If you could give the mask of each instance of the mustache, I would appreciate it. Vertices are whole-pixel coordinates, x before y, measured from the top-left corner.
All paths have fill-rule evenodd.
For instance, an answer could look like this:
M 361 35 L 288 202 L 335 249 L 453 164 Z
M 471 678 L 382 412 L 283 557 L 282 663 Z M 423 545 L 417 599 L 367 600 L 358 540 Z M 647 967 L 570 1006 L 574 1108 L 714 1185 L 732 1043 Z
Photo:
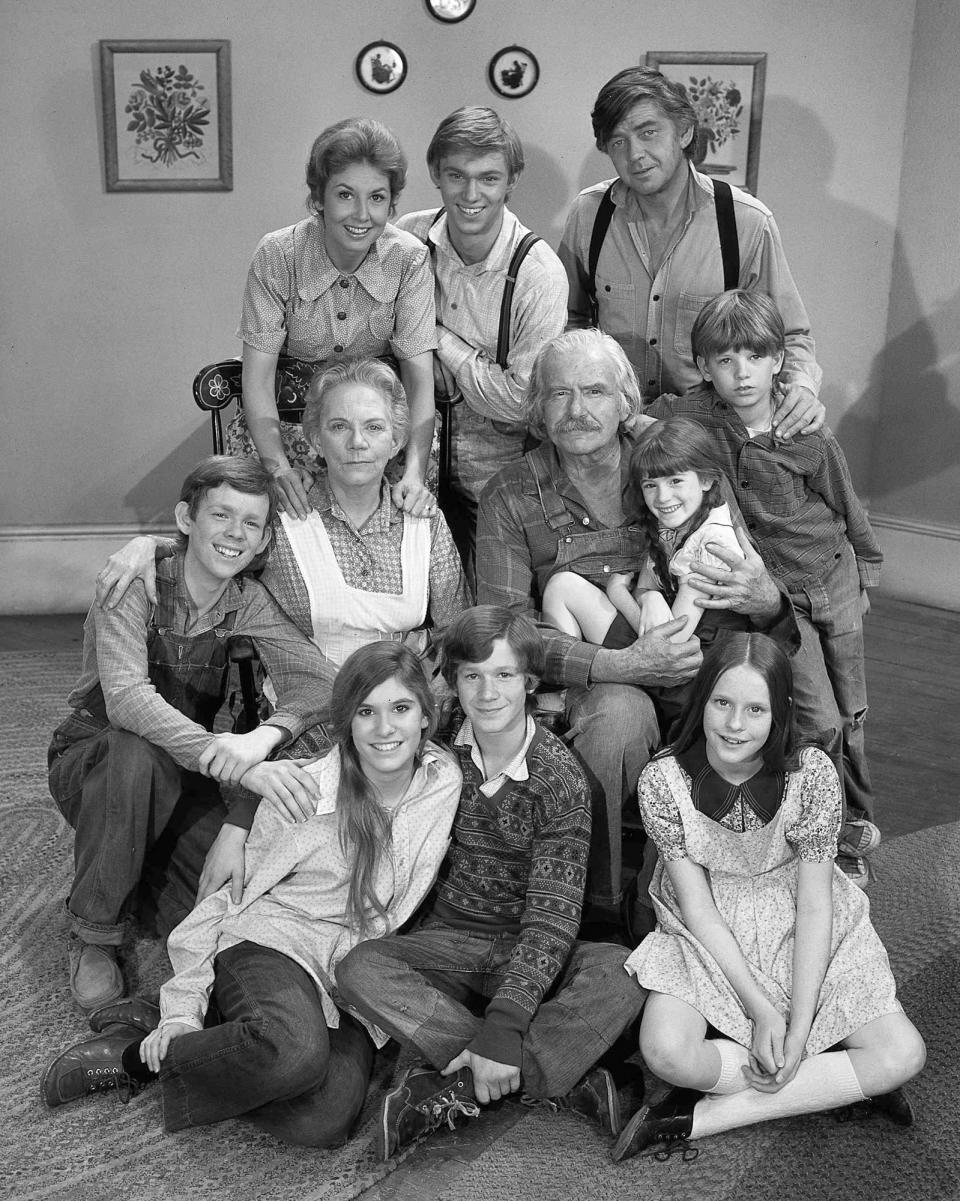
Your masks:
M 564 422 L 559 428 L 559 432 L 597 432 L 602 428 L 599 424 L 587 418 L 571 418 Z

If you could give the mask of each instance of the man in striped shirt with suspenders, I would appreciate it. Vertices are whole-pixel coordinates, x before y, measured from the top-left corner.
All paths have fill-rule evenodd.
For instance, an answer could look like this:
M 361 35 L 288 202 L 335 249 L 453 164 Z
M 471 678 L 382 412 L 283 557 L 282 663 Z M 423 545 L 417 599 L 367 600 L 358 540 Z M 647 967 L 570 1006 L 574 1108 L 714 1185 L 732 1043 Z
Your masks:
M 788 266 L 774 217 L 761 202 L 739 189 L 695 171 L 692 161 L 698 138 L 698 119 L 682 87 L 650 68 L 632 67 L 621 72 L 602 87 L 591 115 L 597 147 L 609 156 L 619 176 L 580 192 L 569 215 L 559 250 L 570 285 L 568 329 L 595 325 L 621 343 L 636 372 L 645 403 L 664 393 L 680 394 L 701 381 L 689 344 L 692 325 L 704 303 L 720 292 L 735 287 L 759 289 L 771 295 L 786 325 L 786 354 L 782 378 L 789 386 L 773 422 L 779 437 L 818 429 L 825 413 L 817 398 L 821 377 L 807 315 Z
M 404 215 L 394 224 L 419 236 L 428 246 L 436 277 L 437 331 L 438 346 L 434 360 L 437 403 L 444 417 L 440 501 L 465 563 L 473 553 L 477 500 L 487 480 L 502 467 L 521 458 L 527 433 L 520 412 L 532 362 L 540 347 L 563 330 L 567 313 L 567 281 L 557 255 L 540 239 L 524 227 L 506 205 L 525 163 L 517 132 L 490 107 L 465 106 L 443 119 L 428 147 L 427 160 L 431 178 L 439 190 L 443 207 Z

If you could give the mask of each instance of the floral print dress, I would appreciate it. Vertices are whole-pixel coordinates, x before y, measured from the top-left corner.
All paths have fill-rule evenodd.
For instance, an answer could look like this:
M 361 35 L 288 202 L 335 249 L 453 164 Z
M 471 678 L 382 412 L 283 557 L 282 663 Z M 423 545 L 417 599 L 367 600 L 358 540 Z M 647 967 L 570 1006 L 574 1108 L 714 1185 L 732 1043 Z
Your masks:
M 733 934 L 757 982 L 777 1010 L 789 1021 L 799 860 L 818 861 L 834 858 L 842 808 L 837 774 L 827 755 L 814 748 L 804 749 L 799 769 L 779 778 L 763 771 L 739 788 L 721 782 L 730 795 L 723 804 L 712 806 L 720 821 L 698 810 L 693 797 L 711 773 L 700 744 L 699 759 L 684 759 L 686 771 L 673 755 L 651 761 L 641 775 L 639 789 L 643 822 L 661 854 L 650 886 L 658 926 L 629 957 L 625 966 L 646 989 L 684 999 L 721 1033 L 749 1048 L 752 1040 L 752 1023 L 716 961 L 686 927 L 664 863 L 688 857 L 706 870 L 717 909 Z M 870 922 L 868 899 L 837 867 L 833 876 L 833 922 L 830 955 L 805 1053 L 818 1054 L 880 1016 L 900 1010 L 886 952 Z

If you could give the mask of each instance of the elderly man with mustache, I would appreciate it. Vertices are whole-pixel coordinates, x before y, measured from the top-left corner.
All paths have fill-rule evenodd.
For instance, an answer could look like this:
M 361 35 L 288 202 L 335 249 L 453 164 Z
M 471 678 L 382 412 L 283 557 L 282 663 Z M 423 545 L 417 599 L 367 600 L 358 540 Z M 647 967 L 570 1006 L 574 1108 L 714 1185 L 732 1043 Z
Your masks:
M 487 484 L 480 501 L 477 532 L 477 602 L 501 605 L 539 618 L 544 587 L 555 571 L 572 570 L 602 586 L 610 572 L 636 572 L 647 552 L 638 526 L 626 524 L 621 498 L 633 441 L 645 424 L 636 377 L 618 342 L 597 330 L 571 330 L 545 344 L 534 363 L 527 398 L 527 422 L 545 440 L 519 462 L 505 467 Z M 626 649 L 598 647 L 541 624 L 547 647 L 545 682 L 564 688 L 570 742 L 586 768 L 594 801 L 588 896 L 591 917 L 604 924 L 618 925 L 621 905 L 621 829 L 624 804 L 635 804 L 638 775 L 661 739 L 655 707 L 644 687 L 678 685 L 694 677 L 702 658 L 697 637 L 678 644 L 669 639 L 683 627 L 683 617 L 641 635 Z M 779 621 L 793 627 L 791 606 L 742 532 L 743 560 L 718 550 L 729 570 L 701 567 L 705 606 L 745 614 L 751 627 L 770 631 Z

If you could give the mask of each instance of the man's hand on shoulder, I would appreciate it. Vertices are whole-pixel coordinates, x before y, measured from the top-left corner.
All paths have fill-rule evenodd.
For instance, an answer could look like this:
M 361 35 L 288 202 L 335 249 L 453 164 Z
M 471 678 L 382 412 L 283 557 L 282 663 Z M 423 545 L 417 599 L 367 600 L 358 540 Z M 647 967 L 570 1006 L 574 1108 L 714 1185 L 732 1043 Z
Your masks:
M 465 1049 L 441 1071 L 444 1076 L 453 1074 L 464 1067 L 469 1068 L 472 1073 L 476 1100 L 481 1104 L 487 1104 L 518 1090 L 520 1085 L 520 1068 L 505 1064 L 483 1057 Z
M 695 636 L 680 644 L 671 642 L 671 637 L 682 630 L 687 619 L 683 617 L 666 622 L 639 636 L 634 643 L 622 649 L 599 649 L 591 668 L 591 683 L 622 683 L 657 686 L 672 686 L 684 683 L 695 675 L 702 661 L 699 641 Z
M 778 404 L 773 416 L 773 429 L 777 441 L 789 441 L 794 435 L 815 433 L 823 426 L 826 413 L 825 408 L 809 389 L 796 383 L 787 383 L 782 398 Z

